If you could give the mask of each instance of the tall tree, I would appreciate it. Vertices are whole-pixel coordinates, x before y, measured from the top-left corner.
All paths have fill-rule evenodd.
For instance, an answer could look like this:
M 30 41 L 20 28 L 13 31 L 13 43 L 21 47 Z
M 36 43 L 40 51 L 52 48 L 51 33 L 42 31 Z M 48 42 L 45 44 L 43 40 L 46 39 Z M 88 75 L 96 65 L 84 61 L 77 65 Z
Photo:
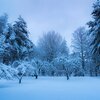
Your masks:
M 90 21 L 88 24 L 90 28 L 90 32 L 92 39 L 92 44 L 91 42 L 92 47 L 92 51 L 94 62 L 95 60 L 96 68 L 95 66 L 96 71 L 96 75 L 97 75 L 99 67 L 100 67 L 100 1 L 98 0 L 93 4 L 93 10 L 92 14 L 93 18 L 93 21 Z
M 13 61 L 17 60 L 21 60 L 26 58 L 31 59 L 33 57 L 34 51 L 34 44 L 30 41 L 28 36 L 29 32 L 27 30 L 27 25 L 23 18 L 20 16 L 16 22 L 15 21 L 14 25 L 8 24 L 7 19 L 8 18 L 7 15 L 3 15 L 5 16 L 1 16 L 0 19 L 0 44 L 1 44 L 0 47 L 0 54 L 1 62 L 3 62 L 5 64 L 9 64 L 13 63 Z
M 5 49 L 7 45 L 5 43 L 6 38 L 7 26 L 8 18 L 7 14 L 3 14 L 5 15 L 0 16 L 0 62 L 3 62 L 4 58 L 4 57 L 6 54 L 5 53 Z
M 27 25 L 23 18 L 20 16 L 19 15 L 18 22 L 17 20 L 13 26 L 14 31 L 16 35 L 15 34 L 15 39 L 14 44 L 16 45 L 18 52 L 18 59 L 24 59 L 25 57 L 29 57 L 30 55 L 30 51 L 31 53 L 34 47 L 33 43 L 29 40 L 29 35 L 28 37 L 29 33 L 27 29 Z
M 5 15 L 0 16 L 0 35 L 4 33 L 5 32 L 7 28 L 8 16 L 7 14 L 3 14 Z
M 67 42 L 63 39 L 62 38 L 59 34 L 54 31 L 51 31 L 47 32 L 47 33 L 43 35 L 43 37 L 39 39 L 38 48 L 40 52 L 40 54 L 42 59 L 50 62 L 55 58 L 58 56 L 63 54 L 66 55 L 68 54 L 68 49 L 66 43 Z
M 74 49 L 74 53 L 75 52 L 79 53 L 79 56 L 81 64 L 82 69 L 85 70 L 85 59 L 86 55 L 87 41 L 87 35 L 86 34 L 87 32 L 84 27 L 81 27 L 77 29 L 73 34 L 73 38 L 72 43 L 74 45 L 72 45 Z

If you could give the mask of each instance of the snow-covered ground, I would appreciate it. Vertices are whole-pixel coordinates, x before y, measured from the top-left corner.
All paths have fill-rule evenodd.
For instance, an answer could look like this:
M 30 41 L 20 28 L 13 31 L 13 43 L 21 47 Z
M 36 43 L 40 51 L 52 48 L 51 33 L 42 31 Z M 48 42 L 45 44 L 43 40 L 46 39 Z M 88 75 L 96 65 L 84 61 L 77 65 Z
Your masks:
M 100 77 L 73 77 L 68 81 L 67 82 L 66 77 L 38 77 L 40 78 L 36 80 L 33 78 L 25 78 L 22 80 L 22 84 L 18 84 L 18 82 L 17 80 L 13 81 L 0 80 L 0 100 L 100 100 Z

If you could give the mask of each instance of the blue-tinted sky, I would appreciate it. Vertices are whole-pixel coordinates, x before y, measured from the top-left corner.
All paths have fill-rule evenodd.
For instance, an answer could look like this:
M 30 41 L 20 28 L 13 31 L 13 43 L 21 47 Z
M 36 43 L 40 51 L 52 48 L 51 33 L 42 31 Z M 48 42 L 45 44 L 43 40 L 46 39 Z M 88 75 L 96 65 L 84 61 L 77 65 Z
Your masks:
M 31 36 L 30 37 L 35 44 L 38 39 L 38 38 L 42 36 L 43 32 L 46 32 L 50 30 L 54 30 L 58 32 L 67 40 L 69 46 L 71 42 L 71 35 L 79 26 L 83 26 L 90 20 L 91 16 L 90 16 L 92 9 L 92 5 L 94 0 L 0 0 L 0 15 L 4 14 L 2 13 L 7 13 L 9 16 L 9 21 L 12 22 L 17 19 L 18 16 L 20 15 L 24 18 L 28 25 L 28 28 L 31 34 Z

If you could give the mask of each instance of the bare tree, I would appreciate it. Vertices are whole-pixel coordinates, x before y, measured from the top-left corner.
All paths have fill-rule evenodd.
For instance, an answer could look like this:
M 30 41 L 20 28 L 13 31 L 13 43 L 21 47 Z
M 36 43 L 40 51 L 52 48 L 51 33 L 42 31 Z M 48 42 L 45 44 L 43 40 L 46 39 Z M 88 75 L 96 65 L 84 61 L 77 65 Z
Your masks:
M 51 32 L 47 32 L 47 33 L 43 35 L 43 37 L 39 39 L 38 48 L 39 54 L 43 60 L 45 60 L 51 62 L 53 59 L 62 54 L 67 55 L 68 54 L 68 50 L 67 45 L 64 39 L 62 39 L 61 35 L 60 35 L 54 31 L 49 31 Z
M 81 66 L 84 71 L 85 69 L 85 62 L 86 58 L 85 60 L 86 54 L 87 49 L 86 51 L 87 47 L 87 33 L 86 35 L 87 32 L 84 27 L 81 27 L 77 29 L 73 34 L 73 38 L 72 43 L 74 45 L 72 45 L 74 49 L 74 53 L 75 52 L 79 53 L 79 57 L 81 62 Z

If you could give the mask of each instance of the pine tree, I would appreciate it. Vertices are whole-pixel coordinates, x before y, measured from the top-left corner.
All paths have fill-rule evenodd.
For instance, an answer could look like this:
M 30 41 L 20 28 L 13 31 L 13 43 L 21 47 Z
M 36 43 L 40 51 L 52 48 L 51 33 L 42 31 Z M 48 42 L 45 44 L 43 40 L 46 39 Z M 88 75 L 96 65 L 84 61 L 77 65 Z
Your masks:
M 5 42 L 6 38 L 7 26 L 8 18 L 7 14 L 3 14 L 5 15 L 0 16 L 0 62 L 2 62 L 3 63 L 5 59 L 6 53 L 5 51 L 7 46 Z
M 14 31 L 16 35 L 15 40 L 15 45 L 17 46 L 18 52 L 18 59 L 24 59 L 25 57 L 29 57 L 30 53 L 30 51 L 31 53 L 34 47 L 33 43 L 29 40 L 29 35 L 28 37 L 29 33 L 27 29 L 27 25 L 23 18 L 20 16 L 19 15 L 18 22 L 17 20 L 13 26 Z
M 88 24 L 90 28 L 90 33 L 92 37 L 93 40 L 92 41 L 91 45 L 93 49 L 92 50 L 93 58 L 95 62 L 96 66 L 100 66 L 100 1 L 98 0 L 94 3 L 93 8 L 93 13 L 92 11 L 93 21 L 90 21 Z M 99 67 L 95 67 L 96 71 L 96 76 L 98 72 L 97 72 Z
M 5 32 L 7 28 L 8 16 L 9 15 L 5 14 L 1 16 L 0 17 L 0 35 L 5 33 Z
M 6 55 L 5 57 L 6 57 L 8 63 L 11 63 L 19 57 L 17 57 L 18 51 L 17 49 L 18 45 L 14 45 L 17 43 L 15 43 L 16 33 L 15 33 L 12 25 L 10 24 L 8 24 L 8 30 L 6 31 L 8 31 L 5 35 L 6 38 L 5 41 L 6 48 L 5 49 L 7 54 L 9 54 L 9 56 Z

